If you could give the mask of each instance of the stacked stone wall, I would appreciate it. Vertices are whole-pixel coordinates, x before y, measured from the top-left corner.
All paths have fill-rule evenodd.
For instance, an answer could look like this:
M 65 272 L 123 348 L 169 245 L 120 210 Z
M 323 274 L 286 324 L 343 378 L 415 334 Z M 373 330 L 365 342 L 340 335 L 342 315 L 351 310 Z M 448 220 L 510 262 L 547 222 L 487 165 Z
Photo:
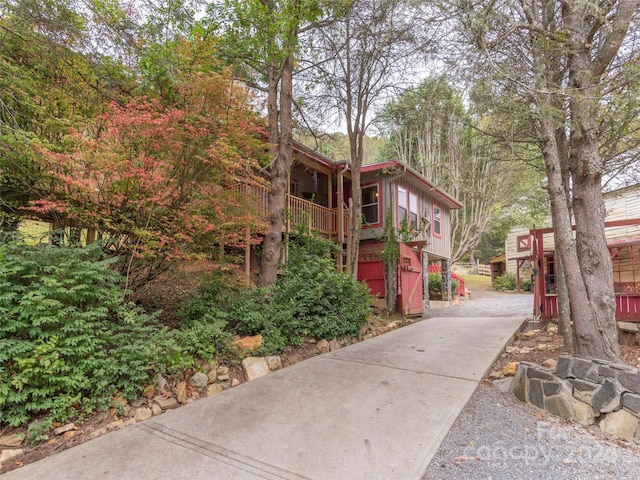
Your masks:
M 622 436 L 640 443 L 640 373 L 638 369 L 628 365 L 570 355 L 561 355 L 558 359 L 555 369 L 547 368 L 532 363 L 520 362 L 511 385 L 511 392 L 522 401 L 553 414 L 585 426 L 598 423 L 603 432 Z

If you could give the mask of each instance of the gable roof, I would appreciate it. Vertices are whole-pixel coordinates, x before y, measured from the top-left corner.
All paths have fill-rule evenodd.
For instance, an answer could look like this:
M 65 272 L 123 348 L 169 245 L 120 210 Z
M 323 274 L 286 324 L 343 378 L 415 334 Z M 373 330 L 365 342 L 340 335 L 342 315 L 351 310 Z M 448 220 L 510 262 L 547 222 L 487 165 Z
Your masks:
M 445 206 L 451 209 L 459 209 L 463 207 L 463 204 L 430 181 L 413 168 L 398 160 L 393 160 L 391 161 L 380 162 L 371 164 L 363 165 L 361 169 L 361 173 L 381 171 L 386 169 L 397 168 L 401 168 L 404 172 L 404 174 L 412 178 L 423 186 Z

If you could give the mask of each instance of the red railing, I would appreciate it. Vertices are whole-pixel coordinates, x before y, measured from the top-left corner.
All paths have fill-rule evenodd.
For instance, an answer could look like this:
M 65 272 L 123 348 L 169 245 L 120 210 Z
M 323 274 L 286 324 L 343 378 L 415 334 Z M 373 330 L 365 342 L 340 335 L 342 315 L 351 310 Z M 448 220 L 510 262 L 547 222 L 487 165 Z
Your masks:
M 307 200 L 287 194 L 286 197 L 287 219 L 288 223 L 291 228 L 301 225 L 305 226 L 310 230 L 317 231 L 324 235 L 333 236 L 338 234 L 338 213 L 337 209 L 330 209 L 321 205 L 316 204 Z M 266 218 L 268 211 L 268 202 L 269 196 L 268 187 L 244 185 L 238 185 L 231 188 L 235 191 L 239 193 L 247 203 L 247 208 L 256 209 L 252 212 Z M 346 237 L 346 227 L 348 216 L 348 210 L 344 209 L 344 231 Z

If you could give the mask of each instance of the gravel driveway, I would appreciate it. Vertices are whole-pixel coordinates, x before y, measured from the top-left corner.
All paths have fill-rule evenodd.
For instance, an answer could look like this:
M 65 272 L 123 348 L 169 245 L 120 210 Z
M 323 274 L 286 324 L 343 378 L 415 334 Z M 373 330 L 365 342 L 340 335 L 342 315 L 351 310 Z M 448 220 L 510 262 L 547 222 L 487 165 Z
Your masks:
M 583 428 L 524 404 L 505 392 L 511 382 L 509 378 L 492 382 L 485 382 L 480 385 L 446 437 L 424 475 L 423 480 L 457 479 L 472 480 L 512 480 L 516 479 L 567 480 L 640 480 L 640 448 L 633 443 L 601 434 L 596 426 Z M 532 308 L 532 296 L 527 294 L 512 294 L 484 291 L 472 292 L 472 298 L 455 307 L 432 310 L 431 316 L 483 316 L 530 315 Z

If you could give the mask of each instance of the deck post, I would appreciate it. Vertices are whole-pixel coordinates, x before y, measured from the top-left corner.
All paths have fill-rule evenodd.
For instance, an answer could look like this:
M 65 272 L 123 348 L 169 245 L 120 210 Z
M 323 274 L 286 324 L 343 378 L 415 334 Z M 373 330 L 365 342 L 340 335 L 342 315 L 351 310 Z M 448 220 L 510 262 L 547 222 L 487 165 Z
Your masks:
M 450 259 L 441 259 L 442 273 L 442 301 L 451 301 L 451 263 Z
M 423 292 L 423 318 L 427 318 L 426 317 L 427 312 L 430 307 L 429 289 L 428 268 L 428 254 L 426 250 L 422 248 L 421 255 L 422 272 Z

